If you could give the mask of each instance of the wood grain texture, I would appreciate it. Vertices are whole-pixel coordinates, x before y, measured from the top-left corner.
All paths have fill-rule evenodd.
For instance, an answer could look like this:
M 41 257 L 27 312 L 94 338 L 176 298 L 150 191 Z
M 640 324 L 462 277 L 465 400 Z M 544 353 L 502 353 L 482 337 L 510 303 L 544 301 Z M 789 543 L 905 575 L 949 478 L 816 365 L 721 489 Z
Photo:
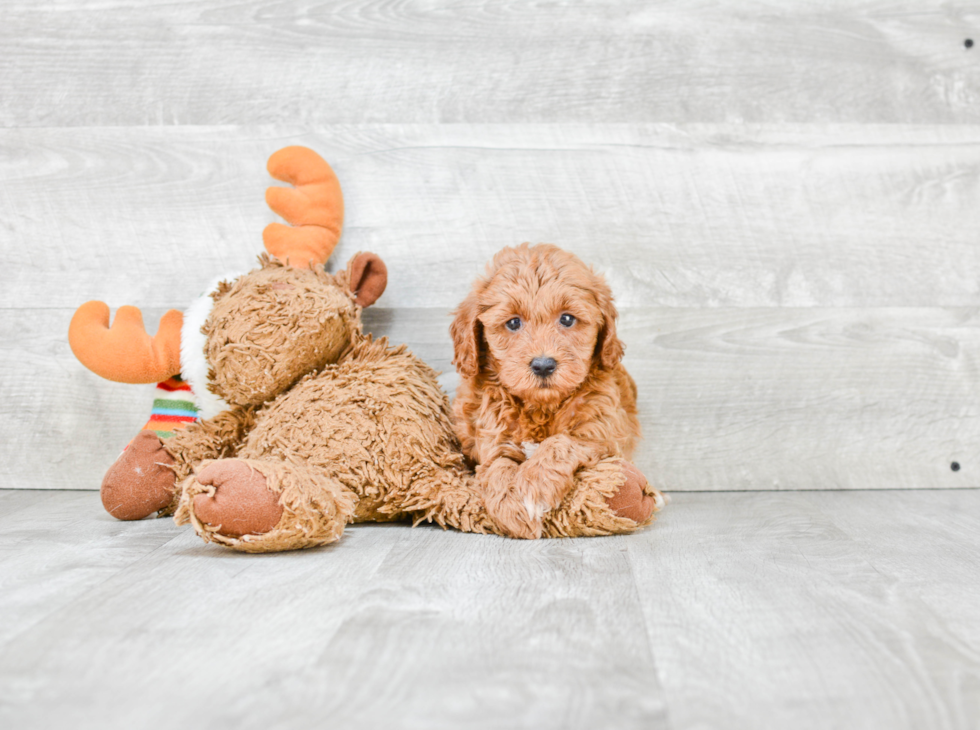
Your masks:
M 698 309 L 648 308 L 621 310 L 620 335 L 627 344 L 626 365 L 637 382 L 644 438 L 635 459 L 651 481 L 666 491 L 769 489 L 868 489 L 980 486 L 980 380 L 980 316 L 975 308 L 826 308 Z M 97 489 L 106 469 L 147 418 L 153 387 L 109 383 L 88 372 L 72 357 L 64 335 L 72 310 L 26 310 L 0 324 L 0 395 L 5 455 L 0 467 L 0 479 L 5 486 L 41 489 Z M 458 381 L 451 364 L 450 311 L 440 309 L 366 310 L 365 330 L 407 345 L 440 372 L 442 386 L 452 395 Z M 153 331 L 162 309 L 145 311 L 148 330 Z
M 0 27 L 0 620 L 0 728 L 148 728 L 653 728 L 975 730 L 980 716 L 980 473 L 974 456 L 980 451 L 980 45 L 980 8 L 966 0 L 816 0 L 740 2 L 402 0 L 265 2 L 261 0 L 8 0 Z M 628 367 L 638 381 L 645 436 L 637 462 L 674 499 L 655 526 L 630 537 L 529 543 L 396 525 L 354 527 L 333 547 L 293 554 L 248 556 L 205 545 L 170 520 L 115 522 L 90 490 L 147 416 L 151 388 L 101 382 L 72 358 L 65 337 L 72 309 L 91 298 L 143 306 L 151 331 L 164 308 L 185 306 L 217 274 L 251 268 L 270 215 L 263 202 L 268 154 L 289 143 L 313 146 L 335 166 L 348 199 L 346 229 L 332 269 L 360 250 L 376 251 L 389 263 L 391 285 L 365 326 L 411 346 L 454 390 L 447 316 L 496 249 L 525 240 L 557 242 L 606 272 L 620 304 Z M 753 488 L 802 492 L 684 493 Z
M 977 306 L 980 302 L 980 127 L 840 126 L 487 125 L 359 126 L 309 131 L 297 128 L 20 130 L 0 131 L 0 257 L 4 268 L 0 307 L 73 307 L 90 298 L 149 307 L 184 307 L 219 273 L 250 269 L 261 249 L 261 229 L 275 218 L 264 204 L 265 160 L 276 149 L 295 142 L 317 148 L 336 168 L 347 198 L 346 229 L 331 266 L 341 268 L 355 251 L 377 251 L 388 263 L 391 282 L 380 307 L 455 307 L 496 250 L 525 241 L 558 243 L 606 272 L 621 307 Z
M 31 555 L 24 561 L 15 550 L 0 552 L 0 613 L 7 628 L 0 640 L 0 723 L 7 727 L 42 727 L 62 713 L 81 728 L 208 726 L 250 728 L 312 726 L 431 728 L 591 728 L 610 722 L 625 728 L 666 727 L 663 704 L 626 553 L 600 541 L 525 543 L 402 525 L 351 527 L 340 542 L 326 549 L 257 557 L 233 554 L 201 543 L 193 533 L 164 519 L 122 525 L 100 515 L 96 495 L 86 494 L 85 524 L 71 531 L 59 522 L 59 511 L 20 516 L 17 525 L 32 536 L 16 544 Z M 70 496 L 63 510 L 81 516 Z M 89 564 L 85 572 L 69 568 L 74 563 Z
M 976 309 L 810 309 L 629 310 L 620 332 L 627 345 L 626 363 L 637 383 L 645 438 L 637 462 L 650 478 L 667 490 L 791 489 L 870 489 L 980 486 L 980 466 L 974 457 L 980 450 L 980 320 Z
M 95 493 L 20 492 L 38 501 L 15 517 L 0 516 L 0 724 L 14 729 L 66 725 L 81 728 L 287 727 L 486 728 L 864 728 L 969 730 L 980 713 L 980 626 L 977 621 L 980 490 L 957 491 L 679 494 L 653 527 L 625 537 L 529 542 L 395 525 L 352 527 L 337 544 L 320 550 L 261 556 L 234 554 L 204 543 L 166 519 L 121 524 L 102 514 Z
M 980 491 L 967 491 L 690 495 L 678 495 L 655 529 L 626 542 L 673 727 L 780 728 L 974 728 L 980 715 L 980 624 L 977 620 Z
M 964 46 L 965 37 L 980 35 L 980 16 L 975 3 L 901 0 L 819 1 L 738 3 L 569 0 L 551 3 L 409 0 L 273 3 L 231 0 L 136 3 L 126 0 L 33 3 L 18 0 L 5 4 L 5 21 L 0 32 L 0 75 L 6 82 L 0 108 L 0 125 L 8 127 L 292 123 L 307 125 L 341 122 L 797 122 L 974 123 L 980 120 L 980 64 Z

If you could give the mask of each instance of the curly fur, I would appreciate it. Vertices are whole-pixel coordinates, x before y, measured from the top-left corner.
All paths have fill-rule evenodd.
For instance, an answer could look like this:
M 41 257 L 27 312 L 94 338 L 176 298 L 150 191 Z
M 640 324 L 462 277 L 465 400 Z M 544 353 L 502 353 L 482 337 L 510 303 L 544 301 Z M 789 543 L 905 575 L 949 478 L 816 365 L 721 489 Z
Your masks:
M 490 514 L 512 535 L 526 537 L 567 533 L 561 524 L 547 519 L 576 489 L 576 479 L 598 483 L 592 471 L 604 460 L 629 459 L 640 437 L 635 384 L 621 363 L 624 348 L 616 333 L 616 312 L 606 280 L 571 254 L 551 245 L 524 245 L 500 251 L 456 311 L 451 328 L 457 368 L 462 378 L 453 407 L 454 422 L 464 453 L 475 465 Z M 549 356 L 558 364 L 553 373 L 543 378 L 531 370 L 532 359 Z M 601 528 L 597 530 L 623 531 L 619 522 Z M 514 332 L 507 326 L 517 318 L 521 326 Z M 570 325 L 562 324 L 563 314 L 575 318 Z

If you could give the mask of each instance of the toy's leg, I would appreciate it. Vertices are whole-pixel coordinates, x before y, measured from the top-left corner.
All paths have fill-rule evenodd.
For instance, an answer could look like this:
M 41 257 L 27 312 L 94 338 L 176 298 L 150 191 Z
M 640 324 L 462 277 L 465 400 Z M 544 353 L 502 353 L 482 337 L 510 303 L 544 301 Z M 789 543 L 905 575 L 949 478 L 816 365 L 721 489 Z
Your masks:
M 153 431 L 162 439 L 167 439 L 176 432 L 198 421 L 198 412 L 194 396 L 188 384 L 177 375 L 165 381 L 157 383 L 154 396 L 150 417 L 143 429 Z
M 486 510 L 482 491 L 474 474 L 460 463 L 458 467 L 437 468 L 428 473 L 422 474 L 412 482 L 409 491 L 410 496 L 400 505 L 401 511 L 409 513 L 416 525 L 422 522 L 431 522 L 465 532 L 482 533 L 501 533 Z
M 253 421 L 251 411 L 228 411 L 206 421 L 180 423 L 164 435 L 152 429 L 144 429 L 131 442 L 105 475 L 101 487 L 102 504 L 110 514 L 121 520 L 139 520 L 157 511 L 160 516 L 172 514 L 177 506 L 177 483 L 191 474 L 195 465 L 206 459 L 212 459 L 231 453 L 234 445 Z
M 665 496 L 650 485 L 635 465 L 618 458 L 601 459 L 594 467 L 580 469 L 576 474 L 574 487 L 558 508 L 548 513 L 544 519 L 543 537 L 557 537 L 590 536 L 629 533 L 652 522 L 655 514 L 666 504 Z
M 174 460 L 164 448 L 164 444 L 153 430 L 143 430 L 132 440 L 127 448 L 105 474 L 101 487 L 101 496 L 104 507 L 113 516 L 121 520 L 138 520 L 158 511 L 164 510 L 172 503 L 175 491 Z
M 268 488 L 268 478 L 242 461 L 235 459 L 225 459 L 213 462 L 196 476 L 198 483 L 206 487 L 212 487 L 212 491 L 198 494 L 192 500 L 193 511 L 202 523 L 214 527 L 216 531 L 227 537 L 238 538 L 248 534 L 258 535 L 266 533 L 274 529 L 282 517 L 283 509 L 279 502 L 279 495 Z
M 665 498 L 659 491 L 649 485 L 645 477 L 635 465 L 626 461 L 620 462 L 627 479 L 619 491 L 606 500 L 608 505 L 618 516 L 630 519 L 638 523 L 647 523 L 655 512 L 660 510 L 665 504 Z
M 181 484 L 180 502 L 175 517 L 178 524 L 191 523 L 203 539 L 245 552 L 270 552 L 318 546 L 337 541 L 353 515 L 356 501 L 355 494 L 323 471 L 288 462 L 265 459 L 224 459 L 201 463 L 192 475 Z
M 197 411 L 190 388 L 178 375 L 157 384 L 150 418 L 147 423 L 105 474 L 101 487 L 102 504 L 110 514 L 120 520 L 139 520 L 155 512 L 170 513 L 175 491 L 174 457 L 164 448 L 164 443 L 178 431 L 197 421 Z

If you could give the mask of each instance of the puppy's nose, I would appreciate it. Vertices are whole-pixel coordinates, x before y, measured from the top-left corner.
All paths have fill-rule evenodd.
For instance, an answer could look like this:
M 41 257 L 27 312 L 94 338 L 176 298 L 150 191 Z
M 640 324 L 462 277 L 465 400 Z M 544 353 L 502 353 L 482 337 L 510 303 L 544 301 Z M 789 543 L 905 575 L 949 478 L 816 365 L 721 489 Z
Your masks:
M 546 377 L 553 373 L 557 366 L 557 362 L 552 357 L 536 357 L 531 362 L 530 366 L 533 372 L 539 377 Z

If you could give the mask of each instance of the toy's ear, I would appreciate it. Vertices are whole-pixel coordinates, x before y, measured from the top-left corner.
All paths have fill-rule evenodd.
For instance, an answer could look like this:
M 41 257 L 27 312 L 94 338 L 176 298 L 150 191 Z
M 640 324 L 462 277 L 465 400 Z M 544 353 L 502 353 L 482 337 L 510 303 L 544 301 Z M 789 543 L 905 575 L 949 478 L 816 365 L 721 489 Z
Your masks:
M 454 312 L 454 319 L 450 326 L 450 332 L 454 347 L 454 354 L 453 363 L 462 377 L 472 378 L 476 376 L 479 371 L 483 336 L 482 325 L 479 320 L 478 292 L 474 289 Z
M 387 268 L 381 258 L 374 253 L 357 253 L 348 263 L 347 272 L 347 281 L 350 292 L 354 295 L 356 303 L 362 307 L 367 307 L 375 303 L 385 290 L 387 282 Z

